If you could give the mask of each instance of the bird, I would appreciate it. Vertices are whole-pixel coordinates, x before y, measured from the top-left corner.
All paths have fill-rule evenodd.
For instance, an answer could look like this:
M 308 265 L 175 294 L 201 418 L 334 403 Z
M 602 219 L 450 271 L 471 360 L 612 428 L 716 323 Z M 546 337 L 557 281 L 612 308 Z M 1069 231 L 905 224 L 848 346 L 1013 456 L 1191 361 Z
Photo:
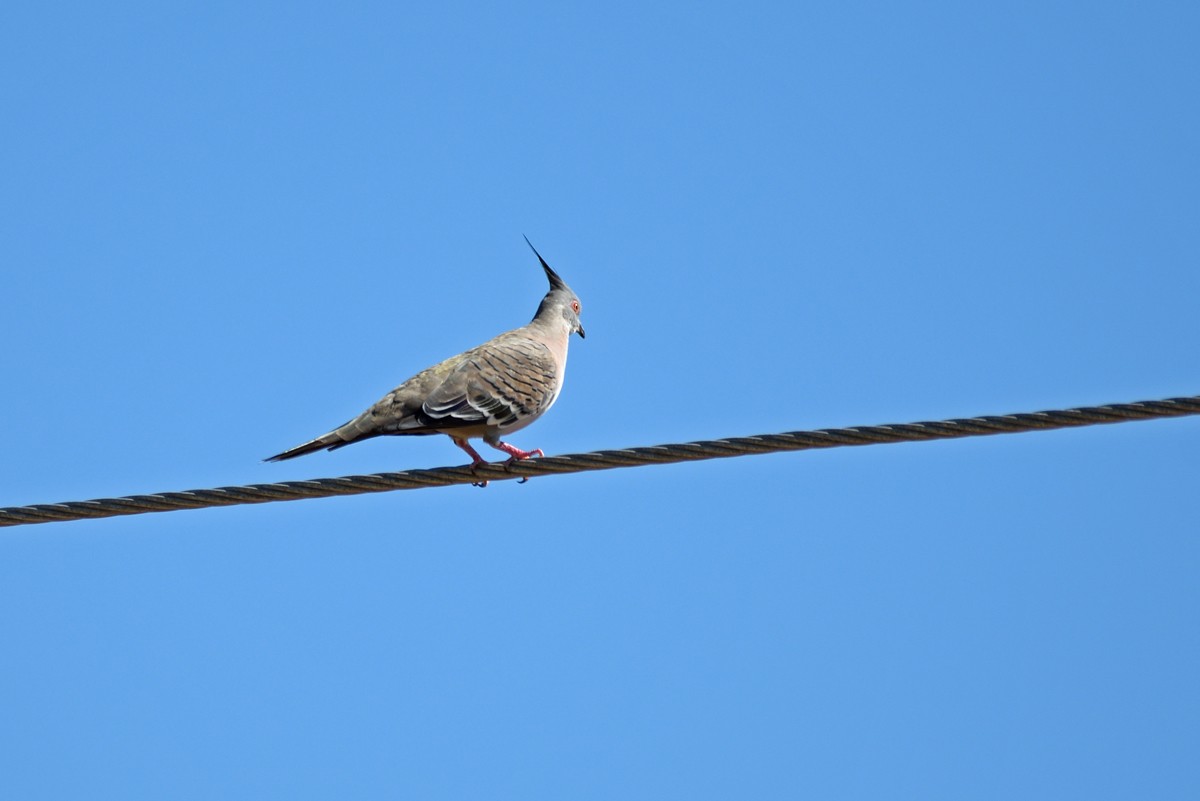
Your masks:
M 526 236 L 525 241 L 536 256 L 549 281 L 549 288 L 530 323 L 499 335 L 478 346 L 429 367 L 406 380 L 357 417 L 319 437 L 265 459 L 273 463 L 324 450 L 334 450 L 353 443 L 380 436 L 415 436 L 445 434 L 472 458 L 472 468 L 487 463 L 467 440 L 476 438 L 509 455 L 508 463 L 544 455 L 540 448 L 525 451 L 499 438 L 530 425 L 553 406 L 562 389 L 571 334 L 587 337 L 580 319 L 581 304 L 577 295 L 548 264 Z

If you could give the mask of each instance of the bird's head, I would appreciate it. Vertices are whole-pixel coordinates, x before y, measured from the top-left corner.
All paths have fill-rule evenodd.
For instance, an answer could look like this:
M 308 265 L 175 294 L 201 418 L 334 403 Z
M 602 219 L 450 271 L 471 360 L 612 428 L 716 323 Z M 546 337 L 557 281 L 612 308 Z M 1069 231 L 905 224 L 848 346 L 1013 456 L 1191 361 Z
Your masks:
M 551 268 L 526 237 L 527 243 L 536 255 L 549 280 L 550 290 L 541 302 L 534 319 L 554 322 L 560 316 L 564 320 L 569 333 L 578 333 L 581 338 L 585 338 L 585 331 L 580 321 L 581 305 L 578 297 L 556 272 Z

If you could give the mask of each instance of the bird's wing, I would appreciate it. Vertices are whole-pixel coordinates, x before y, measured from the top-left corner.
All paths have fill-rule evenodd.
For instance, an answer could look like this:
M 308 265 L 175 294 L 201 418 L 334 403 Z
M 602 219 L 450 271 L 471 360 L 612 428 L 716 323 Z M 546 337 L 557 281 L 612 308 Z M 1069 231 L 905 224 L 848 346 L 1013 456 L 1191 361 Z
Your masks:
M 526 337 L 511 337 L 490 342 L 463 355 L 463 360 L 441 383 L 426 396 L 414 419 L 421 427 L 441 430 L 484 425 L 489 427 L 506 428 L 543 412 L 553 400 L 559 383 L 559 368 L 550 350 L 543 342 Z

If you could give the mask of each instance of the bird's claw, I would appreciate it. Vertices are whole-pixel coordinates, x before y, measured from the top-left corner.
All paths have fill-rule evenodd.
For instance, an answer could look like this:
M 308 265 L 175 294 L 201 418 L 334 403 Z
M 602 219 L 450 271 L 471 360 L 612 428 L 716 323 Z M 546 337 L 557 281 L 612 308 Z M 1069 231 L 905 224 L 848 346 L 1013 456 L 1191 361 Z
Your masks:
M 472 482 L 472 486 L 480 488 L 486 488 L 489 484 L 488 479 L 484 479 L 476 482 Z M 489 464 L 485 461 L 481 460 L 474 462 L 471 466 L 471 472 L 477 474 L 478 466 Z
M 510 451 L 512 454 L 505 464 L 507 469 L 518 462 L 535 457 L 544 457 L 544 453 L 541 448 L 528 451 L 518 451 L 516 452 Z M 529 476 L 524 476 L 518 480 L 517 484 L 523 484 L 529 482 Z

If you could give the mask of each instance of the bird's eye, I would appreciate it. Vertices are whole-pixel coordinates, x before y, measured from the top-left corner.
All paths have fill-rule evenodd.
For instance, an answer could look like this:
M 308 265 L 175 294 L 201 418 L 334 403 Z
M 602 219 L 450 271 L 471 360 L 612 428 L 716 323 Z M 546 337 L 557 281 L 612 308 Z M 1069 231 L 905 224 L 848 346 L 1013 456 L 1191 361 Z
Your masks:
M 571 306 L 574 312 L 577 314 L 581 311 L 580 303 L 576 300 L 571 301 Z

